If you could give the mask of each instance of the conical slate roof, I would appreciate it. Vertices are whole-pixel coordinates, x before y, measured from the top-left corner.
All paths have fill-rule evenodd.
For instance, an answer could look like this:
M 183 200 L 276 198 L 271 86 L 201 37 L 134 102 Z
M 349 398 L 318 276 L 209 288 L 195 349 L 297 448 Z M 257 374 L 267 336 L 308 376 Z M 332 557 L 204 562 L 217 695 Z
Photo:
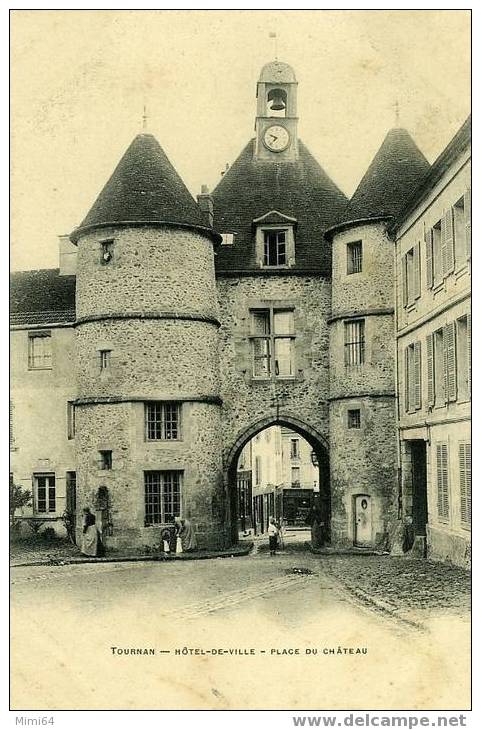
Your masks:
M 396 128 L 389 131 L 341 217 L 340 224 L 365 218 L 391 216 L 397 215 L 429 169 L 430 165 L 409 134 L 405 129 Z
M 206 228 L 205 223 L 197 204 L 153 135 L 149 134 L 139 134 L 134 139 L 120 161 L 89 212 L 78 228 L 72 233 L 71 240 L 76 242 L 83 230 L 110 225 L 154 223 L 172 223 L 180 225 Z
M 273 211 L 295 219 L 295 263 L 292 270 L 307 269 L 330 273 L 331 263 L 331 245 L 324 240 L 324 231 L 336 222 L 347 203 L 347 198 L 329 177 L 304 145 L 299 140 L 299 159 L 294 162 L 284 161 L 278 162 L 257 160 L 255 156 L 255 141 L 251 140 L 222 178 L 212 194 L 214 199 L 214 227 L 220 233 L 235 233 L 233 246 L 219 246 L 216 257 L 216 269 L 219 273 L 240 270 L 259 270 L 255 253 L 255 234 L 253 221 Z

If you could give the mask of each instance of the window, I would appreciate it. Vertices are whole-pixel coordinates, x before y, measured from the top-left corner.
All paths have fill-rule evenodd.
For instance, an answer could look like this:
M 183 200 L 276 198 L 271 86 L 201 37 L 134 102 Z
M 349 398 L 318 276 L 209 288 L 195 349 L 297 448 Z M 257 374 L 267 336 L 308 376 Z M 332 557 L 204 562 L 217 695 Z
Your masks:
M 365 362 L 365 324 L 364 320 L 352 320 L 344 323 L 345 361 L 345 366 L 360 365 Z
M 52 513 L 56 512 L 56 499 L 55 476 L 54 474 L 40 474 L 34 476 L 35 500 L 35 511 L 39 514 Z
M 416 342 L 409 345 L 405 351 L 405 411 L 413 411 L 421 408 L 421 342 Z
M 175 517 L 181 517 L 181 495 L 182 471 L 145 471 L 144 476 L 145 504 L 145 526 L 149 526 L 160 524 L 172 523 Z
M 255 458 L 255 483 L 258 487 L 261 483 L 261 463 L 262 465 L 261 457 L 257 455 Z
M 230 246 L 234 244 L 234 234 L 232 233 L 224 233 L 220 235 L 222 238 L 221 245 L 228 246 Z
M 109 239 L 100 242 L 101 252 L 101 264 L 106 265 L 112 260 L 113 256 L 114 241 L 113 239 Z
M 294 333 L 293 310 L 261 309 L 263 310 L 251 310 L 251 336 L 253 360 L 253 375 L 258 378 L 285 377 L 294 377 Z
M 41 331 L 43 332 L 28 333 L 28 369 L 52 369 L 51 337 L 50 331 Z
M 267 267 L 278 266 L 283 266 L 287 264 L 286 247 L 286 230 L 264 230 L 264 254 L 263 265 Z
M 469 527 L 471 524 L 471 444 L 468 442 L 459 442 L 459 467 L 460 489 L 460 513 L 461 525 Z
M 402 274 L 403 282 L 403 306 L 407 306 L 413 303 L 416 299 L 420 297 L 421 289 L 420 266 L 420 245 L 418 242 L 414 247 L 407 252 L 403 258 Z
M 110 366 L 111 354 L 111 350 L 100 350 L 99 353 L 100 366 L 100 370 L 103 371 L 107 370 Z
M 471 357 L 470 348 L 470 334 L 468 326 L 468 315 L 458 319 L 456 323 L 457 332 L 456 333 L 456 356 L 457 378 L 457 396 L 459 401 L 467 401 L 470 397 L 470 361 Z
M 291 470 L 291 486 L 294 487 L 299 487 L 300 485 L 300 467 L 292 467 Z
M 436 444 L 436 460 L 437 482 L 437 504 L 438 516 L 441 521 L 449 521 L 449 492 L 448 475 L 449 471 L 448 452 L 448 448 L 447 444 Z
M 75 406 L 74 402 L 70 401 L 67 404 L 67 438 L 70 440 L 75 438 Z
M 300 459 L 299 439 L 291 439 L 291 449 L 290 456 L 291 454 L 291 459 Z
M 181 436 L 181 404 L 173 402 L 153 402 L 145 404 L 145 414 L 146 440 L 180 440 Z
M 66 506 L 67 512 L 72 513 L 76 512 L 76 471 L 67 471 L 66 474 Z
M 362 241 L 355 241 L 347 244 L 347 274 L 361 273 L 362 269 Z
M 465 199 L 464 196 L 458 200 L 453 207 L 454 227 L 454 236 L 455 256 L 456 268 L 461 268 L 466 262 L 467 258 L 466 235 Z
M 99 450 L 100 460 L 100 470 L 112 470 L 112 450 Z
M 347 421 L 348 429 L 361 429 L 361 416 L 360 409 L 349 409 L 347 412 L 348 417 Z

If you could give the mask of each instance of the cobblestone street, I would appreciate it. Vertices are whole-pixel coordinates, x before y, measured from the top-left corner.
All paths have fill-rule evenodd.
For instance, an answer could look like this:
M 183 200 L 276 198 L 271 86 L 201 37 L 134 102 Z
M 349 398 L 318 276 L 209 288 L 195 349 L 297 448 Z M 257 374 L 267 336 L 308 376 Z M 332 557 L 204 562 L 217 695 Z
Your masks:
M 469 702 L 469 653 L 468 574 L 426 562 L 375 556 L 315 556 L 301 544 L 287 544 L 285 551 L 271 558 L 263 548 L 248 556 L 200 561 L 116 563 L 22 567 L 12 568 L 13 692 L 15 707 L 143 709 L 168 708 L 343 708 L 346 683 L 351 687 L 352 708 L 455 708 Z M 33 684 L 28 668 L 33 660 L 43 668 Z M 131 656 L 130 650 L 154 649 L 155 656 Z M 305 683 L 306 672 L 319 678 L 314 687 Z M 58 679 L 54 685 L 47 681 L 51 670 Z

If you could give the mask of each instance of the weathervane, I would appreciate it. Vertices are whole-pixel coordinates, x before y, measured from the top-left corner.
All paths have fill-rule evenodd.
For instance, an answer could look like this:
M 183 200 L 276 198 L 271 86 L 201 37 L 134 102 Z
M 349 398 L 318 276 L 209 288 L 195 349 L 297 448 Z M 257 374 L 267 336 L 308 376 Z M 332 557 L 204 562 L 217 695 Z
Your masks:
M 277 33 L 275 32 L 270 32 L 268 37 L 274 40 L 274 55 L 276 62 L 278 59 L 278 46 Z
M 400 123 L 400 108 L 399 101 L 397 98 L 394 103 L 395 119 L 395 127 L 399 129 Z
M 142 127 L 145 131 L 147 128 L 147 123 L 148 119 L 147 112 L 147 108 L 145 104 L 144 103 L 143 110 L 142 123 Z

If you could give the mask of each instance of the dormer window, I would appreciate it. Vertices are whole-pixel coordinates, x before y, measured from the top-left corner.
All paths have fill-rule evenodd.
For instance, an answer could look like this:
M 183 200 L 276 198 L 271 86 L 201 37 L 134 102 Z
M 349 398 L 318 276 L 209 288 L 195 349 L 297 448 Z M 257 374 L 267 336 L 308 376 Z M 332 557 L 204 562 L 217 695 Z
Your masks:
M 270 212 L 252 221 L 256 229 L 256 259 L 260 268 L 286 268 L 292 266 L 295 262 L 294 228 L 296 220 L 277 211 Z
M 222 238 L 221 245 L 226 246 L 232 246 L 234 243 L 234 233 L 225 233 L 221 234 Z
M 113 239 L 107 239 L 109 240 L 104 240 L 100 242 L 101 250 L 101 264 L 106 265 L 110 263 L 113 257 L 113 253 L 114 241 Z

